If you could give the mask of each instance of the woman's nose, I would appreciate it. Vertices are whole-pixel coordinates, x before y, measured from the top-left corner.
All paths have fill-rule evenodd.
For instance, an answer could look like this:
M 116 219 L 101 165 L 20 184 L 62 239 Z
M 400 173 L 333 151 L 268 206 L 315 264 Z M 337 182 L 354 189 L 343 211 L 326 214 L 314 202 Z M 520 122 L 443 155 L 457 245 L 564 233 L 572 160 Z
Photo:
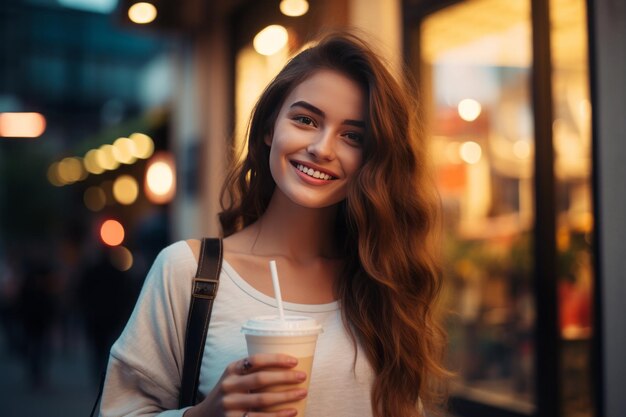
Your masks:
M 315 138 L 307 147 L 307 152 L 319 159 L 324 160 L 331 160 L 335 158 L 334 139 L 331 131 L 321 131 Z

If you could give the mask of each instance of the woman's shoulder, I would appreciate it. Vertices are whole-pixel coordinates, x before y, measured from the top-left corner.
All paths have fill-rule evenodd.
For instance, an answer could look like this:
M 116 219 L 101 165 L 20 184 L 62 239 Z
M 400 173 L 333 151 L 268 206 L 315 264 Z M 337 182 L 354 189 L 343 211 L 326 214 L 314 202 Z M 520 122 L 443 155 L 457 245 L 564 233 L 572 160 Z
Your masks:
M 189 239 L 179 242 L 181 243 L 185 243 L 188 247 L 197 263 L 199 256 L 201 245 L 201 240 L 197 239 Z
M 149 271 L 144 282 L 144 288 L 167 293 L 174 291 L 179 293 L 181 287 L 186 291 L 188 279 L 184 277 L 193 277 L 197 267 L 197 262 L 192 250 L 188 243 L 184 239 L 170 244 L 162 249 L 153 261 Z
M 152 267 L 164 270 L 175 269 L 175 270 L 193 268 L 197 265 L 197 255 L 194 251 L 192 245 L 185 240 L 180 240 L 170 244 L 162 249 L 158 254 L 154 260 Z
M 155 264 L 166 265 L 176 265 L 180 266 L 185 265 L 190 265 L 197 266 L 201 248 L 201 240 L 193 238 L 191 239 L 181 240 L 177 241 L 162 249 L 155 261 Z
M 160 252 L 157 258 L 161 258 L 165 260 L 174 260 L 178 259 L 187 260 L 195 256 L 192 247 L 193 238 L 189 240 L 182 240 L 176 241 L 163 248 Z M 199 240 L 198 242 L 198 249 L 199 247 Z

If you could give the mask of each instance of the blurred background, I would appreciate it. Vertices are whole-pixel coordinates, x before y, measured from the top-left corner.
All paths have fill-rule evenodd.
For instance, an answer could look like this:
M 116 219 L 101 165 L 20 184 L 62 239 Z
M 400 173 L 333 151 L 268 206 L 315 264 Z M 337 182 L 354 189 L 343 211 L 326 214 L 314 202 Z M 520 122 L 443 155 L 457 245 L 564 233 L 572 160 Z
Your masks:
M 626 266 L 618 249 L 626 232 L 620 217 L 624 210 L 624 143 L 625 122 L 616 109 L 625 102 L 626 4 L 620 1 L 550 0 L 179 0 L 3 0 L 0 4 L 0 411 L 3 416 L 87 416 L 91 410 L 109 349 L 127 320 L 147 270 L 161 248 L 179 239 L 218 235 L 219 192 L 225 169 L 242 143 L 250 110 L 262 89 L 290 57 L 322 30 L 349 27 L 364 31 L 395 72 L 406 70 L 416 79 L 432 160 L 444 208 L 445 304 L 450 342 L 447 362 L 457 375 L 451 390 L 451 414 L 458 416 L 618 417 L 626 407 L 620 390 L 626 374 L 620 352 L 626 349 L 623 271 Z

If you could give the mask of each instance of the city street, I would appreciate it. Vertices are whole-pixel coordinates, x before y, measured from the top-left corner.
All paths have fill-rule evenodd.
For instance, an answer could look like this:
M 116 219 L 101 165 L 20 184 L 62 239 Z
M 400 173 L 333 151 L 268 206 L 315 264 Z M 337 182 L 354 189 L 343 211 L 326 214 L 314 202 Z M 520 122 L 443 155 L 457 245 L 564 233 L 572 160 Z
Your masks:
M 0 338 L 0 405 L 0 414 L 5 417 L 87 417 L 91 411 L 97 392 L 98 386 L 89 373 L 88 352 L 83 343 L 79 343 L 64 352 L 53 352 L 50 356 L 50 366 L 47 382 L 39 388 L 32 388 L 29 383 L 25 369 L 24 362 L 14 354 L 9 354 L 5 341 Z

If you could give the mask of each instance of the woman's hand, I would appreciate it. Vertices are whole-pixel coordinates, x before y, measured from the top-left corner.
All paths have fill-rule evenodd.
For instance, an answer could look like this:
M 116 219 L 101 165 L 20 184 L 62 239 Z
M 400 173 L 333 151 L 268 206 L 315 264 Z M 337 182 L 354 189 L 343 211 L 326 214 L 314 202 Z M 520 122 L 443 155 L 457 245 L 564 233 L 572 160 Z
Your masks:
M 300 400 L 307 396 L 307 390 L 296 387 L 307 378 L 306 373 L 291 369 L 297 365 L 297 358 L 280 354 L 257 354 L 232 363 L 226 368 L 220 380 L 202 402 L 185 412 L 184 417 L 292 417 L 296 415 L 296 409 L 288 408 L 277 411 L 255 411 L 282 404 Z M 294 389 L 278 392 L 259 392 L 276 385 L 294 385 Z

